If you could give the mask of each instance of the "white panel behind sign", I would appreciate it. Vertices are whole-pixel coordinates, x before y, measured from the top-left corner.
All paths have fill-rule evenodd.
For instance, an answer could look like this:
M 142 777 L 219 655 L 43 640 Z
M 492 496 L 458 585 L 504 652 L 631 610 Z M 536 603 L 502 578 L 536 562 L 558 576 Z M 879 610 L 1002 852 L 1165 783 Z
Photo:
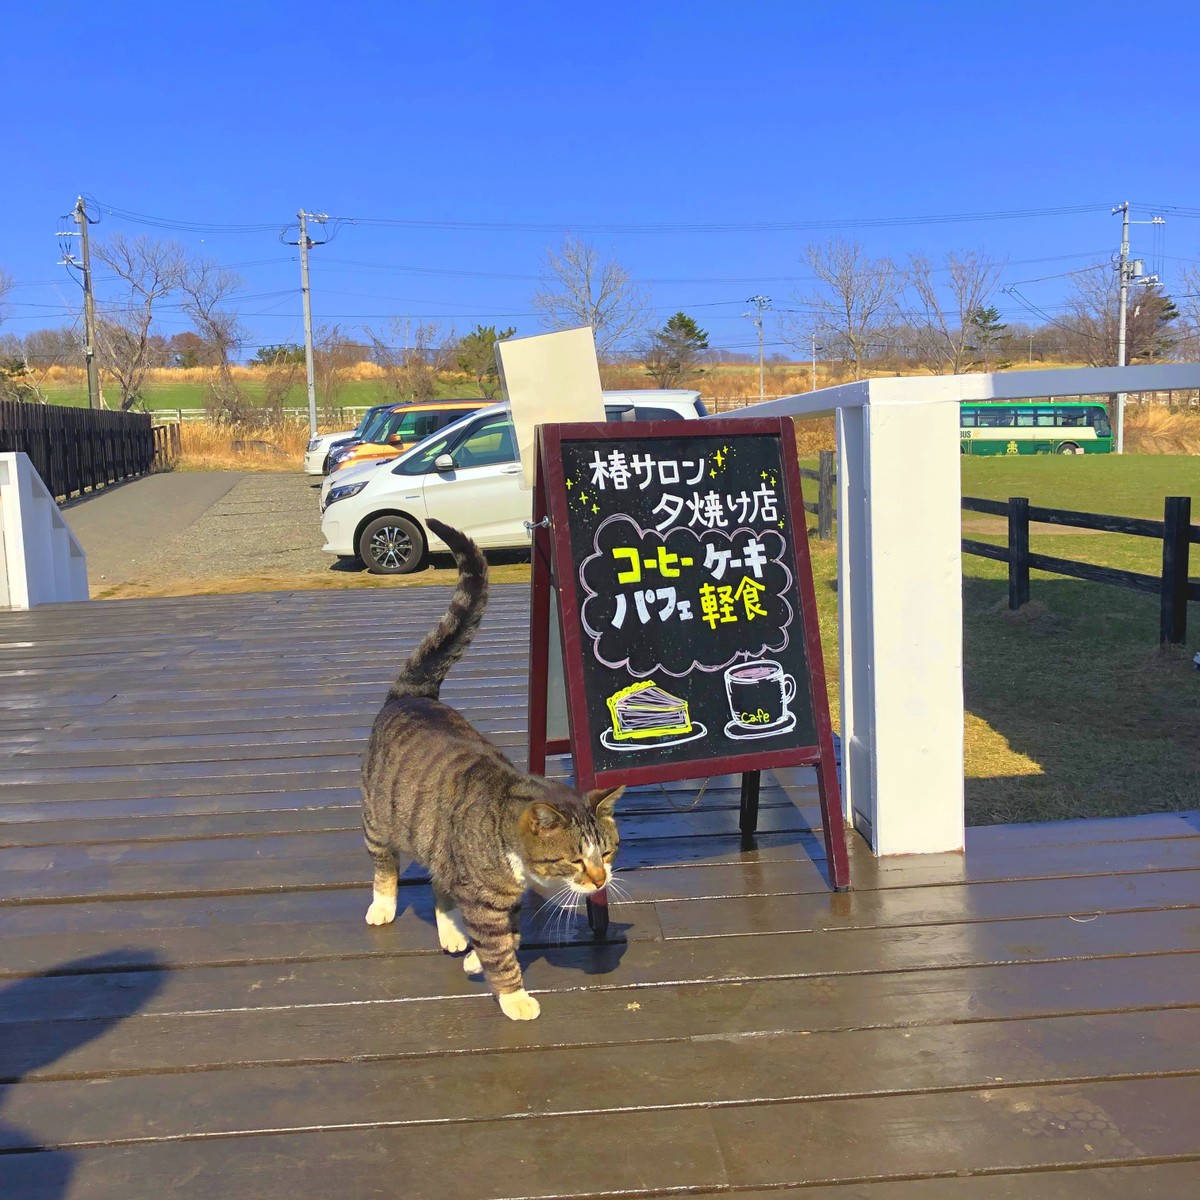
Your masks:
M 504 394 L 511 406 L 519 454 L 523 467 L 523 487 L 533 488 L 535 463 L 534 432 L 538 425 L 568 422 L 604 422 L 605 414 L 593 334 L 590 325 L 578 328 L 497 342 L 495 349 Z

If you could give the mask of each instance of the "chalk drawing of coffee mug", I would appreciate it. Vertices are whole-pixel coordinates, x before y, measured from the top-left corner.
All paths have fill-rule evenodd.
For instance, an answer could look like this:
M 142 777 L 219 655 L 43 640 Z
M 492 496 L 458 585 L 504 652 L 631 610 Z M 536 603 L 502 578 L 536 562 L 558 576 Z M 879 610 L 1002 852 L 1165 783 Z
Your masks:
M 795 726 L 795 717 L 789 707 L 796 694 L 797 686 L 794 677 L 784 672 L 782 665 L 773 660 L 753 660 L 736 664 L 726 669 L 724 678 L 731 719 L 725 730 L 727 735 L 737 738 L 767 737 L 788 731 Z

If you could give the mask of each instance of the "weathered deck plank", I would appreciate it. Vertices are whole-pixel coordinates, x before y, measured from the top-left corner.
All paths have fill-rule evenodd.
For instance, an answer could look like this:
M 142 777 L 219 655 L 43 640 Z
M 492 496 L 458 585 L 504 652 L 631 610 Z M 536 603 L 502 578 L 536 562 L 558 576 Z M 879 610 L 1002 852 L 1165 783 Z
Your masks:
M 850 1200 L 1012 1200 L 1195 1196 L 1200 1184 L 1200 890 L 1200 819 L 1194 814 L 970 831 L 967 854 L 876 861 L 855 846 L 853 893 L 828 892 L 811 773 L 793 770 L 764 778 L 761 835 L 749 850 L 737 834 L 737 779 L 712 779 L 692 812 L 698 784 L 633 789 L 623 806 L 621 863 L 630 901 L 614 906 L 611 940 L 594 944 L 577 921 L 564 938 L 546 914 L 526 914 L 525 977 L 544 1002 L 540 1021 L 514 1025 L 435 943 L 430 896 L 419 869 L 407 873 L 395 925 L 370 929 L 357 807 L 358 751 L 397 663 L 445 606 L 443 588 L 91 604 L 0 616 L 0 1187 L 5 1200 L 89 1200 L 169 1193 L 176 1197 L 387 1196 L 462 1198 L 691 1194 Z M 481 636 L 444 693 L 521 761 L 524 756 L 525 591 L 498 587 Z

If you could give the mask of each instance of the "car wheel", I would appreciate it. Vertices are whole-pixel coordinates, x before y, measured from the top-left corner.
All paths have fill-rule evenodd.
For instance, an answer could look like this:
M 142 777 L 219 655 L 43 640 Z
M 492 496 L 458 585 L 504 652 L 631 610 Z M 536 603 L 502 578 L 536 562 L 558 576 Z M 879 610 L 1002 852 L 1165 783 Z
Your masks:
M 426 541 L 420 529 L 414 522 L 400 516 L 386 515 L 372 520 L 363 530 L 358 541 L 358 551 L 369 572 L 377 574 L 406 574 L 417 570 L 423 565 L 426 553 Z
M 1074 454 L 1081 453 L 1079 446 L 1071 442 L 1064 442 L 1059 447 L 1057 452 L 1060 454 Z

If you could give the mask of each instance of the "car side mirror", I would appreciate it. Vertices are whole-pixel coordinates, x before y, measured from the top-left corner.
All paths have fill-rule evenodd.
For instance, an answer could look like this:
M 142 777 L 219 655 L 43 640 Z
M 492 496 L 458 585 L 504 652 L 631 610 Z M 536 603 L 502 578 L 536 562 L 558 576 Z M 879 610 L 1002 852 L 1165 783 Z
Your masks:
M 435 459 L 434 464 L 435 469 L 439 472 L 449 472 L 454 470 L 456 465 L 452 455 L 445 453 L 440 455 Z

